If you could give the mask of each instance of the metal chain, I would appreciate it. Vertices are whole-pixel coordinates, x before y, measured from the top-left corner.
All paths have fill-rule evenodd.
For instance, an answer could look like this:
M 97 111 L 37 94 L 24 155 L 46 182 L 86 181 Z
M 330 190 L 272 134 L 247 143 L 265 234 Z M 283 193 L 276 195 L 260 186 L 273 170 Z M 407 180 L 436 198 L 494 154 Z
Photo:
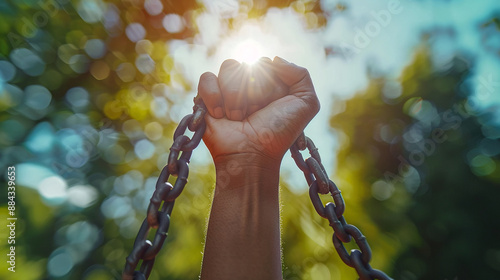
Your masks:
M 361 280 L 372 279 L 381 279 L 383 280 L 392 279 L 383 272 L 372 268 L 369 263 L 372 255 L 371 250 L 365 237 L 358 228 L 347 223 L 343 215 L 345 208 L 345 204 L 340 191 L 333 181 L 329 179 L 321 161 L 320 155 L 312 140 L 302 133 L 290 149 L 291 155 L 299 169 L 303 171 L 305 178 L 309 185 L 309 195 L 312 203 L 317 213 L 322 217 L 329 220 L 329 225 L 333 228 L 334 232 L 332 239 L 335 248 L 342 261 L 347 265 L 354 268 L 358 274 Z M 351 241 L 351 236 L 360 249 L 352 249 L 350 254 L 348 253 L 343 244 Z M 332 196 L 334 203 L 329 202 L 324 206 L 320 198 L 319 194 L 329 194 Z M 310 157 L 304 160 L 300 151 L 306 149 L 310 152 Z
M 132 251 L 126 259 L 126 264 L 122 276 L 122 280 L 145 280 L 149 278 L 156 256 L 161 249 L 167 236 L 170 223 L 170 216 L 172 212 L 175 200 L 182 192 L 186 184 L 189 171 L 188 165 L 192 152 L 199 144 L 206 129 L 204 118 L 207 111 L 206 106 L 198 95 L 194 100 L 193 114 L 189 114 L 182 119 L 174 133 L 174 142 L 171 146 L 167 164 L 161 172 L 147 210 L 147 215 L 142 224 L 134 243 Z M 361 280 L 370 279 L 391 280 L 384 272 L 371 268 L 369 263 L 371 259 L 371 250 L 365 237 L 357 227 L 347 224 L 343 216 L 345 205 L 340 191 L 335 184 L 328 177 L 314 142 L 302 132 L 290 149 L 291 154 L 298 168 L 303 172 L 309 187 L 309 195 L 316 212 L 322 217 L 328 220 L 334 231 L 332 239 L 335 248 L 342 261 L 347 265 L 355 269 Z M 351 241 L 351 236 L 360 249 L 352 249 L 350 255 L 342 244 Z M 318 194 L 329 194 L 333 197 L 334 203 L 329 202 L 324 206 Z M 153 242 L 147 239 L 151 227 L 156 229 Z M 311 156 L 305 160 L 300 152 L 307 149 Z M 173 186 L 168 182 L 169 176 L 178 176 Z M 185 135 L 186 128 L 195 134 L 190 138 Z M 139 271 L 135 270 L 142 259 L 142 263 Z
M 167 236 L 170 223 L 170 216 L 172 212 L 175 200 L 181 193 L 186 185 L 189 172 L 188 164 L 193 150 L 198 146 L 206 129 L 206 125 L 204 118 L 206 111 L 206 107 L 200 98 L 195 97 L 194 101 L 193 114 L 186 115 L 180 122 L 174 133 L 174 141 L 171 147 L 167 165 L 162 170 L 157 181 L 155 190 L 151 198 L 147 211 L 147 216 L 143 221 L 134 243 L 132 251 L 126 259 L 126 263 L 122 276 L 122 280 L 144 280 L 148 279 L 154 264 L 155 258 L 161 249 Z M 147 240 L 151 227 L 156 229 L 153 241 Z M 169 176 L 176 176 L 177 178 L 173 186 L 168 182 Z M 186 128 L 194 133 L 191 139 L 185 135 Z M 140 269 L 136 271 L 138 264 L 142 259 L 142 263 Z

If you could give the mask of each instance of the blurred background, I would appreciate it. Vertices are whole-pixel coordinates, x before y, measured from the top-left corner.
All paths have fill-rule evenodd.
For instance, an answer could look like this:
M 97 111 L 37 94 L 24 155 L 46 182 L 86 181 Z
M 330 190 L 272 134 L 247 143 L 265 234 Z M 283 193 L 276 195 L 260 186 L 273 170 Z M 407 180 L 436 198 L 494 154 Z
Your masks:
M 372 267 L 381 269 L 396 279 L 497 279 L 500 274 L 500 141 L 500 6 L 497 0 L 469 1 L 379 0 L 375 1 L 301 0 L 182 0 L 6 0 L 0 2 L 0 161 L 2 173 L 0 256 L 2 279 L 118 279 L 144 216 L 159 172 L 165 164 L 175 126 L 191 109 L 199 75 L 208 70 L 217 73 L 222 60 L 233 58 L 244 61 L 277 55 L 309 69 L 323 108 L 305 131 L 318 145 L 329 175 L 342 190 L 346 204 L 345 220 L 363 230 L 373 251 Z M 310 202 L 305 181 L 288 154 L 283 162 L 281 184 L 284 279 L 357 279 L 355 271 L 343 264 L 331 244 L 332 231 L 327 221 L 317 216 Z M 188 185 L 177 200 L 167 241 L 157 260 L 150 279 L 197 279 L 200 270 L 205 232 L 215 177 L 207 147 L 201 146 L 194 151 Z M 8 234 L 7 166 L 16 167 L 16 273 L 7 270 Z

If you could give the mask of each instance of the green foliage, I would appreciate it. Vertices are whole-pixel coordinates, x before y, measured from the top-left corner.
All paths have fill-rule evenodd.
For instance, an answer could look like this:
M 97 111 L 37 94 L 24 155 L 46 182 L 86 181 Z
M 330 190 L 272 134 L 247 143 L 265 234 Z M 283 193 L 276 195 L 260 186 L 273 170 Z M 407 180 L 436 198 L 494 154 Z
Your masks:
M 472 68 L 470 59 L 455 57 L 447 70 L 436 70 L 431 61 L 428 48 L 425 44 L 417 51 L 413 60 L 405 69 L 396 82 L 382 78 L 372 79 L 368 89 L 345 103 L 345 111 L 332 117 L 331 122 L 345 140 L 338 157 L 340 172 L 345 179 L 360 178 L 356 187 L 357 193 L 367 193 L 360 202 L 385 236 L 391 236 L 399 252 L 391 262 L 394 266 L 392 276 L 397 279 L 494 279 L 498 274 L 500 241 L 491 237 L 499 235 L 500 222 L 495 218 L 500 213 L 495 203 L 500 194 L 499 142 L 498 135 L 500 128 L 492 115 L 495 109 L 480 108 L 466 79 Z M 372 245 L 378 243 L 381 236 L 367 234 Z M 357 168 L 347 163 L 355 160 Z

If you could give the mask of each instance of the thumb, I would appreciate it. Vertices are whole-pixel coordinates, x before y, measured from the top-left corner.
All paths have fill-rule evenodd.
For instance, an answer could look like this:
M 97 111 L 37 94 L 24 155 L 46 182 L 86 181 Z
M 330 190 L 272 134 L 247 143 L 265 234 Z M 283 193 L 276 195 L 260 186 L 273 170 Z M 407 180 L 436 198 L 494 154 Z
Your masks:
M 310 109 L 313 116 L 319 111 L 320 107 L 319 101 L 316 94 L 310 75 L 307 69 L 303 67 L 301 67 L 289 62 L 282 58 L 276 56 L 273 61 L 273 68 L 278 78 L 282 80 L 289 88 L 288 94 L 295 96 L 299 98 L 306 103 L 309 111 Z

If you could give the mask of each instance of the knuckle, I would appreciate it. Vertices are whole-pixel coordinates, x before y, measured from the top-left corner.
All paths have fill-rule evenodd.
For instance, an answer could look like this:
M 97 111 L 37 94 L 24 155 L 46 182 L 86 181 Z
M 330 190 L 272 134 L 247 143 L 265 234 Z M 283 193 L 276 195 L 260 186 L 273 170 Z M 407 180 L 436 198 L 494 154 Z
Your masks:
M 259 63 L 264 64 L 272 64 L 272 60 L 268 57 L 260 57 L 258 61 Z
M 238 81 L 227 79 L 221 79 L 220 83 L 220 87 L 222 95 L 225 97 L 238 96 L 241 91 L 241 86 L 236 82 Z
M 211 102 L 212 99 L 217 100 L 217 98 L 216 98 L 219 93 L 219 91 L 215 88 L 212 87 L 208 87 L 201 91 L 202 96 L 211 100 L 206 100 L 207 102 Z
M 302 79 L 306 78 L 310 78 L 310 74 L 308 70 L 304 67 L 298 66 L 296 66 L 296 70 L 299 75 Z
M 237 61 L 233 59 L 226 59 L 221 65 L 220 72 L 223 72 L 225 70 L 233 70 L 235 68 L 240 66 L 241 64 Z
M 208 72 L 204 72 L 200 77 L 200 82 L 198 86 L 198 90 L 201 95 L 205 97 L 210 97 L 218 95 L 219 93 L 217 78 L 214 73 Z
M 200 83 L 203 82 L 214 81 L 212 80 L 216 79 L 216 75 L 214 73 L 210 72 L 207 72 L 203 73 L 200 77 Z
M 321 107 L 320 101 L 319 100 L 317 96 L 315 95 L 312 102 L 312 107 L 315 113 L 315 114 L 319 112 Z
M 240 92 L 239 90 L 233 87 L 228 87 L 222 90 L 225 101 L 226 99 L 229 101 L 235 102 L 241 99 Z
M 314 93 L 310 93 L 310 95 L 306 96 L 303 97 L 303 101 L 305 102 L 308 109 L 307 110 L 311 115 L 312 117 L 318 113 L 320 109 L 320 103 L 317 97 Z

